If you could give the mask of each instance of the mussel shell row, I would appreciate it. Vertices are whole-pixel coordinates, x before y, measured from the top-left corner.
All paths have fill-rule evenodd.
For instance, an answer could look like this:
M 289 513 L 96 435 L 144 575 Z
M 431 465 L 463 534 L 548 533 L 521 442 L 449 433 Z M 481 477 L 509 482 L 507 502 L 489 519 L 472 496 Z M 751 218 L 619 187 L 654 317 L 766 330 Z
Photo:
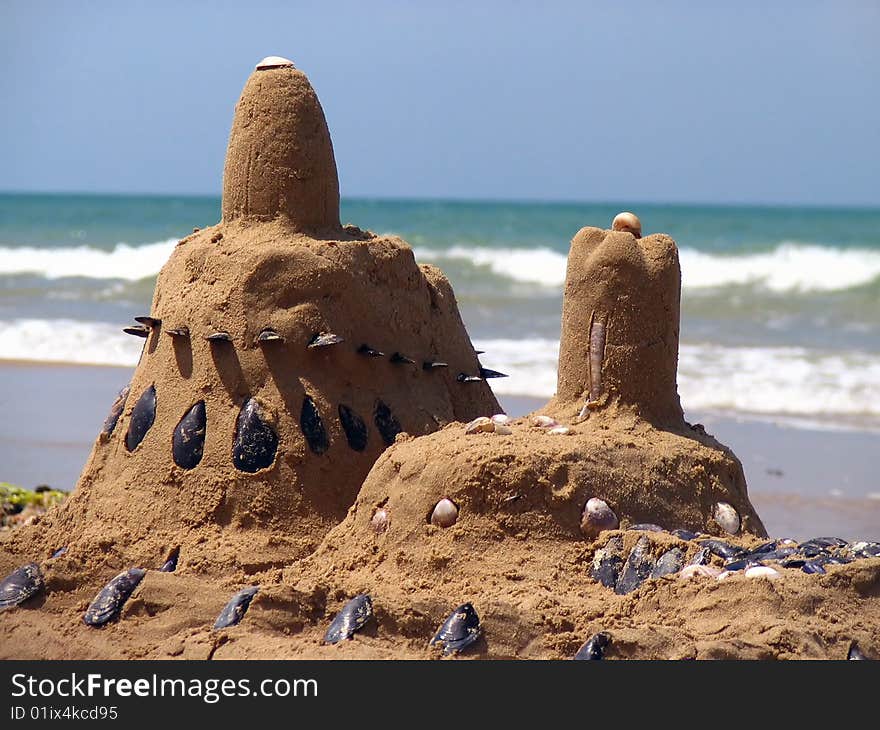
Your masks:
M 237 625 L 242 619 L 247 611 L 253 598 L 259 590 L 259 586 L 249 586 L 239 591 L 231 597 L 220 613 L 213 626 L 215 630 L 229 627 Z
M 112 433 L 122 413 L 130 390 L 130 386 L 125 386 L 118 394 L 112 405 L 109 413 L 104 422 L 101 433 L 105 437 L 109 437 Z
M 328 644 L 334 644 L 349 638 L 366 624 L 373 615 L 373 608 L 371 598 L 368 594 L 360 594 L 349 600 L 334 618 L 324 636 L 324 642 Z
M 481 634 L 480 619 L 472 604 L 468 602 L 457 607 L 447 618 L 430 641 L 428 645 L 443 645 L 445 654 L 461 651 L 477 641 Z
M 274 462 L 278 444 L 278 436 L 272 427 L 261 418 L 259 405 L 254 398 L 248 398 L 244 403 L 237 419 L 236 430 L 233 447 L 233 462 L 236 468 L 243 472 L 252 473 L 271 466 Z
M 387 404 L 380 400 L 376 404 L 374 415 L 374 421 L 376 426 L 386 445 L 391 446 L 394 442 L 398 434 L 402 432 L 402 427 Z
M 172 455 L 175 463 L 183 469 L 193 469 L 199 464 L 203 456 L 206 433 L 206 402 L 202 400 L 193 405 L 182 418 L 174 430 L 172 441 Z
M 132 568 L 116 576 L 102 588 L 85 612 L 83 619 L 86 624 L 92 626 L 102 626 L 117 616 L 125 603 L 144 577 L 146 570 L 138 568 Z
M 131 452 L 138 446 L 154 423 L 156 411 L 156 387 L 152 385 L 141 394 L 132 411 L 128 431 L 125 438 L 126 449 Z
M 19 567 L 0 582 L 0 610 L 2 610 L 16 606 L 26 601 L 34 596 L 44 588 L 44 580 L 39 567 L 36 563 L 31 562 Z
M 605 650 L 610 643 L 611 638 L 610 635 L 604 632 L 599 632 L 594 635 L 586 642 L 581 647 L 573 657 L 574 660 L 603 660 Z

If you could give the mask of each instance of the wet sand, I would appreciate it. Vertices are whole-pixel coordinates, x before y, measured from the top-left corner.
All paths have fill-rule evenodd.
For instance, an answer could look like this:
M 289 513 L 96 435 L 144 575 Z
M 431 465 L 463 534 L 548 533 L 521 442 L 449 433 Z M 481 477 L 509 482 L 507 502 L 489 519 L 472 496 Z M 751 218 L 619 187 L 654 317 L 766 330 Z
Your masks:
M 686 413 L 689 421 L 703 423 L 708 431 L 734 450 L 743 463 L 751 498 L 771 535 L 803 539 L 819 535 L 835 535 L 846 539 L 880 539 L 880 485 L 874 470 L 878 434 L 854 431 L 826 431 L 782 426 L 771 422 L 739 419 L 713 414 Z M 133 368 L 79 366 L 5 361 L 0 364 L 0 408 L 6 417 L 0 420 L 0 480 L 28 487 L 44 484 L 67 491 L 74 486 L 117 391 L 129 382 Z M 540 399 L 504 396 L 499 399 L 509 414 L 518 417 L 544 404 Z

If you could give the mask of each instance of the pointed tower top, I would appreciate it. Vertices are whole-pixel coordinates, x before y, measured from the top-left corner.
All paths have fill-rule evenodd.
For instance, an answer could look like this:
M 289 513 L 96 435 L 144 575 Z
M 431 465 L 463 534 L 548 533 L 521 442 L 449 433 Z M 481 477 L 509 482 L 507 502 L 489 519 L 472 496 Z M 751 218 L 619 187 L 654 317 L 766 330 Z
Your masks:
M 247 81 L 235 110 L 224 169 L 222 215 L 224 222 L 239 219 L 260 221 L 284 217 L 295 229 L 307 232 L 339 230 L 339 187 L 333 148 L 322 107 L 307 77 L 288 60 L 277 56 L 270 56 L 260 62 Z

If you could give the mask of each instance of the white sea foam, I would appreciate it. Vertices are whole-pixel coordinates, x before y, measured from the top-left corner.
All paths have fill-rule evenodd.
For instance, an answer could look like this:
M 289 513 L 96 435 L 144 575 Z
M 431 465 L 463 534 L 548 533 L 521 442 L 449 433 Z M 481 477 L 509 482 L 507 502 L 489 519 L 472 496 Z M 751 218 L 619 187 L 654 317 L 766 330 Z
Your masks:
M 805 292 L 840 291 L 868 284 L 880 278 L 880 251 L 865 249 L 839 249 L 817 245 L 786 242 L 767 252 L 735 255 L 712 254 L 688 248 L 681 249 L 682 286 L 686 290 L 704 290 L 734 285 L 749 285 L 777 292 Z M 546 248 L 522 249 L 513 248 L 499 249 L 476 247 L 454 246 L 446 250 L 416 249 L 416 257 L 429 261 L 462 260 L 513 280 L 560 288 L 565 281 L 567 255 Z
M 710 344 L 683 344 L 680 351 L 678 383 L 683 407 L 689 411 L 714 410 L 777 415 L 814 419 L 820 415 L 850 419 L 854 417 L 874 421 L 880 420 L 880 356 L 856 351 L 836 353 L 819 352 L 798 348 L 729 347 Z M 527 395 L 548 399 L 555 391 L 558 354 L 558 342 L 543 339 L 513 340 L 478 340 L 475 345 L 487 353 L 480 358 L 487 367 L 508 373 L 510 378 L 491 380 L 492 389 L 500 395 Z
M 176 245 L 177 238 L 136 246 L 118 242 L 112 250 L 103 250 L 87 246 L 52 248 L 14 247 L 0 247 L 0 275 L 27 273 L 41 275 L 50 279 L 66 277 L 83 277 L 99 279 L 120 279 L 135 281 L 157 275 Z
M 799 348 L 728 347 L 712 344 L 683 344 L 679 360 L 679 390 L 685 411 L 715 411 L 788 416 L 810 424 L 832 426 L 834 417 L 880 424 L 880 355 L 863 352 L 821 352 Z M 123 334 L 119 326 L 105 323 L 62 320 L 20 319 L 0 322 L 0 359 L 20 359 L 53 362 L 134 366 L 140 355 L 144 340 Z M 490 380 L 493 390 L 500 395 L 518 395 L 548 398 L 555 392 L 558 355 L 558 341 L 536 337 L 524 339 L 477 339 L 474 344 L 486 353 L 480 359 L 486 367 L 507 373 L 510 377 Z

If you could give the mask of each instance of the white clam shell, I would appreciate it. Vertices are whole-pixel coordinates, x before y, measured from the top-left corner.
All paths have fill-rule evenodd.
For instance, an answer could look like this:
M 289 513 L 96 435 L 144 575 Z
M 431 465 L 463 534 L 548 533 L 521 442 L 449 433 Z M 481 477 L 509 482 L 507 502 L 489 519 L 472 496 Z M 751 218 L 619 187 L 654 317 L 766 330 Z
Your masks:
M 551 428 L 559 425 L 557 421 L 549 416 L 543 415 L 538 415 L 533 418 L 532 423 L 535 426 L 543 428 Z
M 567 435 L 570 433 L 570 429 L 566 426 L 557 426 L 549 429 L 548 433 L 556 435 Z
M 390 515 L 387 509 L 381 507 L 376 509 L 372 517 L 371 522 L 372 529 L 377 533 L 381 534 L 387 530 L 390 522 Z
M 604 500 L 594 497 L 588 500 L 583 511 L 580 525 L 581 529 L 585 536 L 592 538 L 597 537 L 602 530 L 613 530 L 619 528 L 619 521 L 615 513 Z
M 465 433 L 470 434 L 484 432 L 493 432 L 495 429 L 495 423 L 488 417 L 481 416 L 476 418 L 467 424 L 465 428 Z
M 713 517 L 720 527 L 729 534 L 734 535 L 739 532 L 741 525 L 741 520 L 736 510 L 729 504 L 725 502 L 718 502 L 715 506 Z
M 504 414 L 494 414 L 490 420 L 496 424 L 506 425 L 510 423 L 512 419 L 508 415 Z
M 754 566 L 746 569 L 744 572 L 745 577 L 749 578 L 764 577 L 771 579 L 775 579 L 780 577 L 780 573 L 776 570 L 768 566 Z
M 265 58 L 256 65 L 256 70 L 263 70 L 286 67 L 294 67 L 293 62 L 288 59 L 278 56 L 270 56 Z
M 512 429 L 508 426 L 504 424 L 500 424 L 496 423 L 495 425 L 494 432 L 501 435 L 508 435 L 512 434 Z
M 459 511 L 454 502 L 447 498 L 442 498 L 435 506 L 431 514 L 430 521 L 433 525 L 444 528 L 452 526 L 457 520 Z

